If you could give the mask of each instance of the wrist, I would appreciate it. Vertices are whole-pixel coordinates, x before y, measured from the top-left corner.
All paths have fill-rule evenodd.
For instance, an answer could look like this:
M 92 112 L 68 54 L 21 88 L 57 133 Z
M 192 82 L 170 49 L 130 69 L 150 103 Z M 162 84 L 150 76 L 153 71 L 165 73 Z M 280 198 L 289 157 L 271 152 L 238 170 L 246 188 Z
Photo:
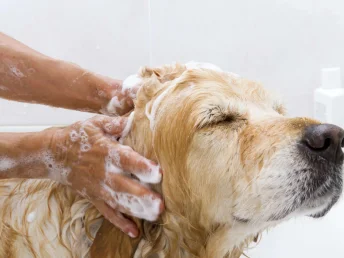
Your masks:
M 61 99 L 58 101 L 66 108 L 87 112 L 96 113 L 101 113 L 110 101 L 114 93 L 114 89 L 113 86 L 105 76 L 98 75 L 85 69 L 84 69 L 77 65 L 72 63 L 60 60 L 54 60 L 54 70 L 59 72 L 55 76 L 59 79 L 58 83 L 65 86 L 61 86 Z
M 1 171 L 0 176 L 2 178 L 48 178 L 48 165 L 46 161 L 49 159 L 49 149 L 48 149 L 50 138 L 45 132 L 40 132 L 38 133 L 6 133 L 0 134 L 0 167 Z

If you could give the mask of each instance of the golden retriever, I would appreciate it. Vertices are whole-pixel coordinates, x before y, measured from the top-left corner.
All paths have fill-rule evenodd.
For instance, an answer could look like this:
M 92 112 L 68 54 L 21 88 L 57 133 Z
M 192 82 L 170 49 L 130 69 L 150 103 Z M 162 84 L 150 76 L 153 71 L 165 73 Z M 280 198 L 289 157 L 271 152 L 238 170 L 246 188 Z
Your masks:
M 163 194 L 166 210 L 156 223 L 136 220 L 141 230 L 139 239 L 131 239 L 102 218 L 90 203 L 72 192 L 69 188 L 47 180 L 0 180 L 0 258 L 49 257 L 166 257 L 239 258 L 249 244 L 264 230 L 292 217 L 306 215 L 314 217 L 323 217 L 337 201 L 342 192 L 343 130 L 337 126 L 324 124 L 308 118 L 286 118 L 283 106 L 258 83 L 244 79 L 234 74 L 225 72 L 215 66 L 208 64 L 189 63 L 185 65 L 176 64 L 155 68 L 142 68 L 138 75 L 143 84 L 138 94 L 131 129 L 124 142 L 142 155 L 159 163 L 165 172 L 162 184 L 152 187 Z

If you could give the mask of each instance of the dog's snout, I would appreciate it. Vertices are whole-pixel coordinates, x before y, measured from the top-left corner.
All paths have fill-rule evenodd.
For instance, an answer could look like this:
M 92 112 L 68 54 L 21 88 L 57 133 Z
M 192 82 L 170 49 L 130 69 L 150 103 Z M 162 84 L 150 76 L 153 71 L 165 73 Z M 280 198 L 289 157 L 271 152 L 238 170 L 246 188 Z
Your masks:
M 344 130 L 336 125 L 328 124 L 320 124 L 318 125 L 314 125 L 308 126 L 305 130 L 304 137 L 303 135 L 302 143 L 305 145 L 313 152 L 329 161 L 337 163 L 339 162 L 343 162 L 343 153 L 342 149 L 344 146 Z

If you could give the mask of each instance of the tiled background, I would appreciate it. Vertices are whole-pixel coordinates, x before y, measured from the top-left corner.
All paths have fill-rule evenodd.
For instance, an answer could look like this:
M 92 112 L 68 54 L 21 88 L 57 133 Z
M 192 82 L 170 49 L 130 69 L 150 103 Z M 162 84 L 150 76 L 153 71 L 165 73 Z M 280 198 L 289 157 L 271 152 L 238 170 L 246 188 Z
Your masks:
M 344 67 L 344 4 L 343 0 L 211 0 L 145 0 L 141 1 L 133 0 L 63 0 L 57 1 L 35 0 L 0 0 L 0 30 L 10 35 L 43 53 L 54 57 L 71 61 L 94 71 L 117 78 L 123 78 L 137 70 L 139 66 L 149 64 L 157 65 L 174 61 L 187 61 L 191 60 L 212 62 L 225 69 L 262 82 L 269 88 L 281 94 L 285 100 L 291 115 L 312 115 L 312 98 L 313 90 L 320 85 L 320 69 L 324 67 L 339 66 Z M 264 236 L 260 244 L 247 253 L 251 258 L 305 258 L 344 257 L 344 204 L 340 203 L 325 219 L 316 221 L 306 218 L 294 220 L 277 227 Z M 91 115 L 35 105 L 16 103 L 0 100 L 0 131 L 21 131 L 40 130 L 46 126 L 66 124 L 89 117 Z

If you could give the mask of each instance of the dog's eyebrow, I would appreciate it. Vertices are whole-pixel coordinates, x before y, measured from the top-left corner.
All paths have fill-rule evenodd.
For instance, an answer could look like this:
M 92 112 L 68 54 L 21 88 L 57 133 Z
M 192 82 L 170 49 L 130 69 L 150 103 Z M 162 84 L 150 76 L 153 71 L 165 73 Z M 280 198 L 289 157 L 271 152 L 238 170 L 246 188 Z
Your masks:
M 240 105 L 230 104 L 234 102 L 228 101 L 227 103 L 217 104 L 207 104 L 198 115 L 199 118 L 196 123 L 196 127 L 199 129 L 203 128 L 203 127 L 216 124 L 220 122 L 229 121 L 233 122 L 240 118 L 243 119 L 245 118 L 247 114 L 247 110 L 246 106 L 242 105 Z
M 233 215 L 234 220 L 242 223 L 246 223 L 250 222 L 250 219 L 244 218 L 240 218 Z

